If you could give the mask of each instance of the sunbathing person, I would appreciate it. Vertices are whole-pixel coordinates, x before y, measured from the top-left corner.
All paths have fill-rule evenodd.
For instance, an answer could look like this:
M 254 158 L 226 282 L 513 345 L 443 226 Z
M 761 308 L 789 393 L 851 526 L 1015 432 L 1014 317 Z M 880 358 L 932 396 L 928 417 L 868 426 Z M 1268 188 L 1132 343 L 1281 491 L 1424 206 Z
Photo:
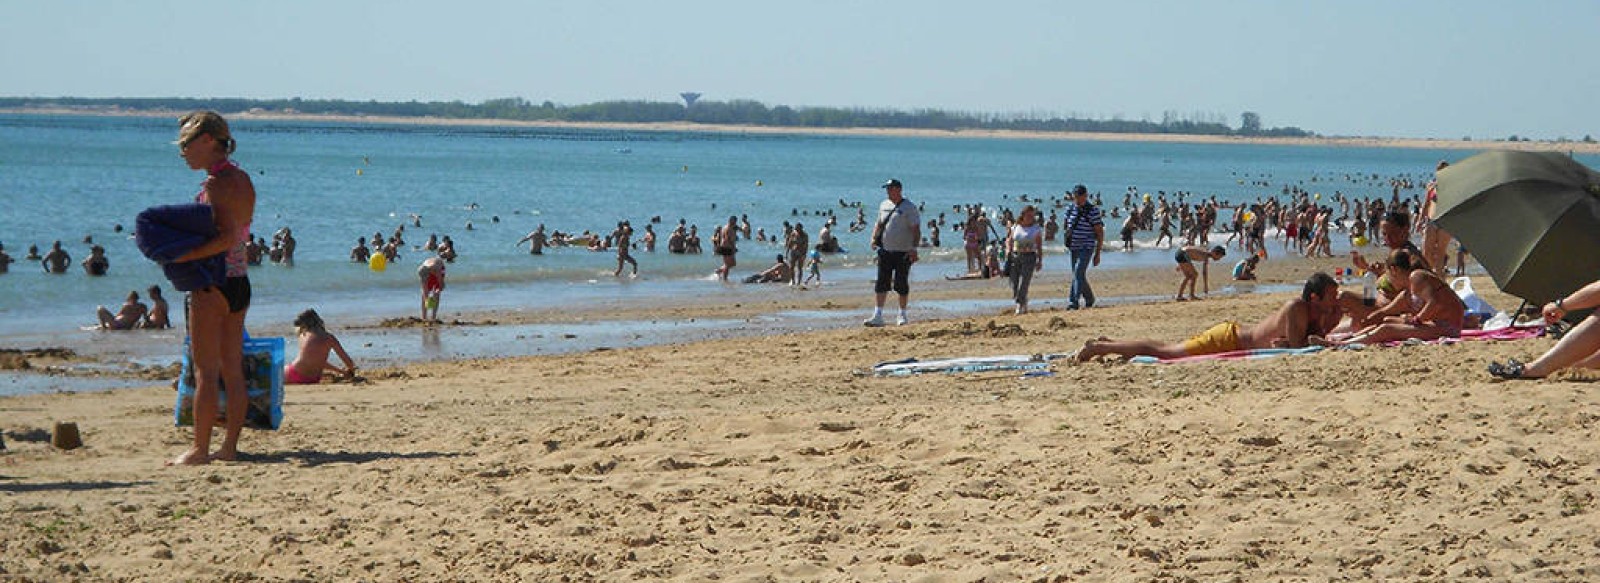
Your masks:
M 1351 250 L 1352 264 L 1358 274 L 1371 272 L 1377 276 L 1375 302 L 1368 304 L 1358 293 L 1346 293 L 1341 295 L 1342 306 L 1352 318 L 1353 325 L 1362 320 L 1378 306 L 1387 305 L 1394 296 L 1399 295 L 1406 282 L 1391 280 L 1382 262 L 1368 263 L 1359 251 Z M 1378 231 L 1381 235 L 1383 245 L 1391 251 L 1400 250 L 1407 250 L 1412 252 L 1415 259 L 1413 264 L 1423 269 L 1428 269 L 1421 252 L 1409 239 L 1410 227 L 1410 215 L 1402 212 L 1387 212 L 1379 224 Z
M 1079 362 L 1111 354 L 1126 356 L 1150 356 L 1167 359 L 1263 348 L 1298 348 L 1329 343 L 1322 337 L 1338 324 L 1343 315 L 1338 299 L 1339 285 L 1329 274 L 1318 272 L 1306 280 L 1301 298 L 1290 300 L 1263 321 L 1247 329 L 1232 321 L 1223 322 L 1184 342 L 1168 343 L 1152 340 L 1116 341 L 1104 338 L 1087 341 L 1077 355 Z
M 1506 379 L 1537 379 L 1545 377 L 1557 371 L 1570 368 L 1600 369 L 1600 310 L 1592 313 L 1570 330 L 1551 348 L 1532 362 L 1524 364 L 1515 359 L 1508 359 L 1505 363 L 1493 362 L 1488 366 L 1488 372 L 1495 377 Z M 1572 311 L 1586 310 L 1600 306 L 1600 280 L 1587 285 L 1569 295 L 1544 305 L 1542 311 L 1545 322 L 1552 324 L 1564 318 Z
M 1405 282 L 1406 286 L 1393 296 L 1388 304 L 1366 316 L 1359 324 L 1365 327 L 1341 343 L 1378 343 L 1411 339 L 1431 340 L 1448 337 L 1459 337 L 1465 319 L 1465 306 L 1453 290 L 1435 273 L 1423 266 L 1419 252 L 1401 248 L 1391 252 L 1385 266 L 1386 274 L 1390 281 Z

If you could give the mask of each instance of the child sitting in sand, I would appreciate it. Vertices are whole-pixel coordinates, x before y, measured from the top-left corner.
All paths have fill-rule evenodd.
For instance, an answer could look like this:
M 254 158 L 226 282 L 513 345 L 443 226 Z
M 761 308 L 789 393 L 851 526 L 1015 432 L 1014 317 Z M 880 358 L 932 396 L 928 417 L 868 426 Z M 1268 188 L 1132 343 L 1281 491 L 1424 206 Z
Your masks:
M 1205 291 L 1209 294 L 1208 270 L 1209 262 L 1213 260 L 1219 260 L 1226 255 L 1226 250 L 1221 246 L 1214 246 L 1208 251 L 1201 247 L 1195 246 L 1184 246 L 1175 253 L 1174 258 L 1177 264 L 1176 270 L 1183 275 L 1176 297 L 1176 301 L 1185 301 L 1184 292 L 1186 286 L 1189 291 L 1188 300 L 1196 300 L 1200 299 L 1195 295 L 1195 282 L 1197 278 L 1203 278 Z M 1193 265 L 1193 261 L 1200 261 L 1202 266 L 1199 271 Z
M 330 371 L 349 379 L 354 379 L 356 368 L 352 360 L 336 337 L 327 331 L 324 322 L 314 309 L 307 309 L 295 319 L 294 324 L 298 330 L 300 349 L 294 361 L 284 367 L 284 384 L 320 384 L 323 371 Z M 329 362 L 329 351 L 335 352 L 346 367 L 342 369 Z
M 1255 271 L 1259 263 L 1259 256 L 1253 255 L 1236 263 L 1233 269 L 1233 279 L 1237 281 L 1255 281 L 1257 278 Z

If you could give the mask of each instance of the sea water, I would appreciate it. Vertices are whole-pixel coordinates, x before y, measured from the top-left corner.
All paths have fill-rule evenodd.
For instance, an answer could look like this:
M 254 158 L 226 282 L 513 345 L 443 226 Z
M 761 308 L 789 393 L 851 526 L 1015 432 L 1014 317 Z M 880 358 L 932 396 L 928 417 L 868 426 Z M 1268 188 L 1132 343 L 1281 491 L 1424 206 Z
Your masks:
M 903 180 L 907 198 L 924 206 L 923 218 L 959 222 L 961 204 L 1020 207 L 1019 195 L 1056 200 L 1078 182 L 1101 194 L 1107 206 L 1119 204 L 1130 185 L 1142 193 L 1185 191 L 1237 204 L 1277 195 L 1289 184 L 1318 194 L 1331 206 L 1333 195 L 1389 197 L 1389 177 L 1412 176 L 1417 196 L 1438 159 L 1463 159 L 1472 151 L 1234 144 L 1191 144 L 942 137 L 873 137 L 290 121 L 235 120 L 236 160 L 250 173 L 258 194 L 253 232 L 261 238 L 288 227 L 298 242 L 294 264 L 253 267 L 252 322 L 285 323 L 303 308 L 316 307 L 333 322 L 410 315 L 417 310 L 415 265 L 428 254 L 416 249 L 432 234 L 451 237 L 462 257 L 450 266 L 447 310 L 542 308 L 630 303 L 671 296 L 741 298 L 753 292 L 707 280 L 718 264 L 717 256 L 666 254 L 666 237 L 680 219 L 697 226 L 707 249 L 713 228 L 738 215 L 781 240 L 783 221 L 802 222 L 814 241 L 827 212 L 839 217 L 834 232 L 852 253 L 828 258 L 823 275 L 836 285 L 870 285 L 869 234 L 846 229 L 862 204 L 870 222 L 887 178 Z M 189 170 L 177 154 L 175 120 L 167 118 L 0 114 L 0 241 L 18 262 L 0 280 L 0 347 L 56 345 L 94 323 L 95 305 L 116 309 L 128 292 L 160 283 L 177 312 L 182 301 L 130 239 L 135 215 L 146 207 L 192 201 L 205 174 Z M 658 252 L 636 251 L 642 278 L 614 278 L 615 253 L 549 247 L 541 257 L 514 243 L 542 223 L 550 231 L 609 233 L 621 219 L 630 221 L 640 242 L 647 224 L 657 231 Z M 347 258 L 358 237 L 387 236 L 403 224 L 407 249 L 381 274 Z M 928 280 L 965 269 L 959 233 L 948 229 L 913 277 Z M 24 257 L 30 244 L 44 252 L 59 239 L 75 263 L 66 275 L 48 275 Z M 742 241 L 735 278 L 766 268 L 781 248 Z M 87 277 L 77 263 L 89 254 L 86 238 L 105 247 L 112 266 L 106 277 Z M 1166 265 L 1168 253 L 1105 253 L 1105 266 Z M 1107 218 L 1108 249 L 1115 249 L 1119 221 Z M 1067 268 L 1063 254 L 1047 254 L 1047 269 Z

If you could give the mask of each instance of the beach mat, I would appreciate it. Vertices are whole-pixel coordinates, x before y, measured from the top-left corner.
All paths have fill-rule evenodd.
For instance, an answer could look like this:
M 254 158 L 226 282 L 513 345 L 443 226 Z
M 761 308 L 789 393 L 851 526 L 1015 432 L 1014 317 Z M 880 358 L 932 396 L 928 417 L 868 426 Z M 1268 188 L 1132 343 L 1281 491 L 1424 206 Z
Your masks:
M 927 373 L 962 373 L 1000 371 L 1041 371 L 1048 370 L 1051 360 L 1062 355 L 1004 355 L 983 357 L 966 357 L 926 360 L 912 358 L 876 364 L 873 368 L 874 375 L 882 376 L 904 376 Z
M 283 418 L 282 408 L 284 393 L 283 369 L 285 362 L 285 340 L 280 338 L 247 338 L 244 343 L 244 366 L 249 405 L 246 412 L 245 427 L 260 430 L 277 430 Z M 193 426 L 193 400 L 195 389 L 192 361 L 186 338 L 184 346 L 181 375 L 175 404 L 174 417 L 176 426 Z M 219 393 L 218 419 L 226 409 L 226 392 Z

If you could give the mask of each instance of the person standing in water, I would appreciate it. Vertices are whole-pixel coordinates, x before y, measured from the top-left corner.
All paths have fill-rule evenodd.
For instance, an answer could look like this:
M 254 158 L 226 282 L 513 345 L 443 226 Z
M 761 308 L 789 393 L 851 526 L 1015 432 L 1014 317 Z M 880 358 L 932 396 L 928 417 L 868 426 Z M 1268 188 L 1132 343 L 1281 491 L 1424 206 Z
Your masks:
M 445 261 L 439 257 L 435 256 L 424 260 L 419 266 L 418 273 L 421 289 L 421 319 L 426 322 L 438 322 L 438 311 L 442 294 L 445 287 Z

